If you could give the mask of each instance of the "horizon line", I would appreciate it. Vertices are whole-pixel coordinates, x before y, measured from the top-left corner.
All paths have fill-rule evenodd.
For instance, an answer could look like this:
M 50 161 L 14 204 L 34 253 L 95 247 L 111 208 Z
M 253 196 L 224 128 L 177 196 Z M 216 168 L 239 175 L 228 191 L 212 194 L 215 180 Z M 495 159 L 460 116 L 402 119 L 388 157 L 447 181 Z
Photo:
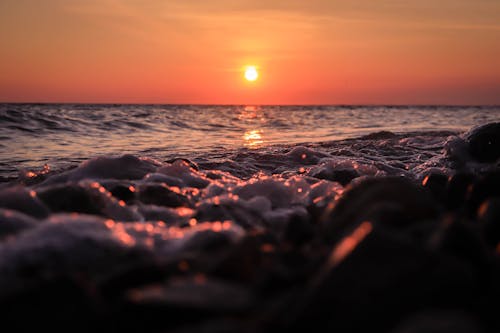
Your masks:
M 358 104 L 354 103 L 351 104 L 347 103 L 302 103 L 297 104 L 295 103 L 281 103 L 283 104 L 275 103 L 270 104 L 262 103 L 264 104 L 255 103 L 257 104 L 245 103 L 184 103 L 154 103 L 140 102 L 136 103 L 126 102 L 8 102 L 0 101 L 0 104 L 14 104 L 37 105 L 147 105 L 170 106 L 259 106 L 263 107 L 268 106 L 322 106 L 345 107 L 377 107 L 381 106 L 392 107 L 406 107 L 410 106 L 431 107 L 500 107 L 500 104 L 471 104 L 437 103 L 439 104 L 415 103 L 402 104 L 396 103 L 393 104 L 389 103 L 362 103 Z

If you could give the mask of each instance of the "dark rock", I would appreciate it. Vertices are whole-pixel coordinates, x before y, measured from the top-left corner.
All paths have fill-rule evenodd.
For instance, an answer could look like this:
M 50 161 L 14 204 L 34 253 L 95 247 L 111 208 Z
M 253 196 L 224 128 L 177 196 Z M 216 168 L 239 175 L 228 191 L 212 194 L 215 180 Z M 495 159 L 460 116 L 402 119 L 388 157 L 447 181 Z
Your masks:
M 194 162 L 188 159 L 184 158 L 175 158 L 168 160 L 165 162 L 172 164 L 177 163 L 175 162 L 180 161 L 186 164 L 191 168 L 197 171 L 199 171 L 199 169 L 198 165 Z
M 472 130 L 466 138 L 468 142 L 470 154 L 479 162 L 485 162 L 489 163 L 494 162 L 500 157 L 500 123 L 491 123 L 479 127 Z
M 312 278 L 300 300 L 284 310 L 287 324 L 286 329 L 297 331 L 307 330 L 313 324 L 329 332 L 385 332 L 396 324 L 398 319 L 424 308 L 443 307 L 452 307 L 469 308 L 475 302 L 478 282 L 468 267 L 442 256 L 428 252 L 369 222 L 363 222 L 336 244 L 323 268 Z
M 368 178 L 361 182 L 347 188 L 343 195 L 336 204 L 332 205 L 330 211 L 326 210 L 321 220 L 326 232 L 325 236 L 330 239 L 335 239 L 344 228 L 365 220 L 372 220 L 393 227 L 407 227 L 419 221 L 431 220 L 437 217 L 440 211 L 432 197 L 427 191 L 418 187 L 406 179 L 398 177 L 388 177 L 384 178 Z
M 139 220 L 140 216 L 126 206 L 124 202 L 119 202 L 97 182 L 87 183 L 75 184 L 69 183 L 40 188 L 37 193 L 41 200 L 54 212 L 72 212 L 102 216 L 123 221 L 130 221 Z
M 488 244 L 494 247 L 495 246 L 500 243 L 500 197 L 495 197 L 489 199 L 482 204 L 479 208 L 478 213 L 478 218 L 480 223 L 482 227 L 484 237 Z
M 258 330 L 249 330 L 249 328 L 245 326 L 245 323 L 234 319 L 229 319 L 217 319 L 204 321 L 196 324 L 191 325 L 183 326 L 177 329 L 172 330 L 171 333 L 230 333 L 239 332 L 243 333 L 258 332 Z
M 205 201 L 199 204 L 196 211 L 195 218 L 200 221 L 221 221 L 230 220 L 245 228 L 252 228 L 262 226 L 264 223 L 261 215 L 245 206 L 238 201 L 228 200 L 223 199 L 215 201 Z
M 170 279 L 166 284 L 159 284 L 133 289 L 128 292 L 124 305 L 117 314 L 117 331 L 135 332 L 140 331 L 149 332 L 170 331 L 174 328 L 184 327 L 188 325 L 197 325 L 211 318 L 223 317 L 228 319 L 232 315 L 245 315 L 254 305 L 254 298 L 251 292 L 243 286 L 226 281 L 216 279 L 200 274 L 191 277 Z
M 148 183 L 163 183 L 169 186 L 173 186 L 181 188 L 184 186 L 184 182 L 180 179 L 175 177 L 159 173 L 151 173 L 147 175 L 146 175 L 143 180 Z
M 473 174 L 467 173 L 459 172 L 450 177 L 449 178 L 446 190 L 446 203 L 448 208 L 453 210 L 458 209 L 464 206 L 468 193 L 468 189 L 472 186 L 476 178 Z
M 85 188 L 77 184 L 63 184 L 38 190 L 38 197 L 54 212 L 74 212 L 97 215 L 101 215 L 102 207 L 106 204 L 101 201 L 107 201 L 107 198 L 103 198 L 99 193 L 91 193 Z
M 429 245 L 431 250 L 440 252 L 446 255 L 450 255 L 463 262 L 469 264 L 480 278 L 484 281 L 483 286 L 487 285 L 490 274 L 491 274 L 488 260 L 488 253 L 484 243 L 478 230 L 468 223 L 463 221 L 458 218 L 448 217 L 441 222 L 429 239 Z
M 421 184 L 430 191 L 436 199 L 440 201 L 444 201 L 448 179 L 446 175 L 438 173 L 432 173 L 426 176 L 425 176 Z
M 109 299 L 118 298 L 124 296 L 125 292 L 133 288 L 138 288 L 149 284 L 162 282 L 165 278 L 167 272 L 160 265 L 153 260 L 144 260 L 144 262 L 133 262 L 123 265 L 124 266 L 112 267 L 109 272 L 102 273 L 96 280 L 96 287 L 102 296 L 109 300 Z
M 135 186 L 131 183 L 126 183 L 119 181 L 102 181 L 101 184 L 105 189 L 111 193 L 114 197 L 127 203 L 131 203 L 135 198 L 136 191 Z
M 165 222 L 170 226 L 174 225 L 177 226 L 187 226 L 190 218 L 192 218 L 192 214 L 186 213 L 192 210 L 185 208 L 186 212 L 181 215 L 176 208 L 152 205 L 144 205 L 140 204 L 138 207 L 138 212 L 143 216 L 146 221 L 161 221 Z M 191 212 L 194 214 L 194 211 Z
M 21 233 L 17 236 L 14 242 L 6 242 L 2 247 L 2 254 L 0 264 L 0 282 L 5 283 L 0 289 L 8 289 L 15 285 L 22 285 L 26 279 L 42 279 L 46 276 L 77 275 L 92 278 L 113 270 L 113 268 L 142 261 L 151 257 L 151 252 L 146 248 L 139 246 L 133 246 L 136 242 L 122 230 L 116 231 L 107 226 L 105 219 L 94 216 L 60 214 L 51 218 L 38 226 Z M 12 276 L 3 273 L 6 272 L 13 272 Z
M 24 230 L 29 229 L 34 227 L 38 224 L 36 220 L 29 216 L 19 212 L 0 208 L 0 240 L 4 238 L 9 236 L 14 235 Z
M 63 173 L 50 177 L 41 184 L 45 185 L 63 183 L 70 181 L 77 182 L 86 179 L 141 179 L 147 174 L 155 171 L 157 167 L 152 161 L 141 159 L 131 155 L 124 155 L 120 157 L 98 157 L 82 163 L 76 168 Z
M 0 311 L 2 315 L 2 322 L 6 331 L 19 332 L 31 332 L 43 329 L 52 332 L 67 332 L 69 327 L 72 332 L 82 332 L 96 331 L 92 329 L 97 325 L 99 317 L 97 310 L 96 302 L 84 284 L 79 282 L 78 279 L 65 276 L 58 276 L 45 280 L 39 279 L 28 284 L 24 284 L 18 289 L 6 289 L 0 284 Z
M 285 241 L 289 242 L 297 246 L 299 246 L 305 243 L 311 239 L 315 234 L 315 228 L 310 220 L 308 215 L 300 214 L 293 214 L 286 225 L 284 232 L 284 237 Z
M 397 135 L 389 131 L 381 131 L 373 133 L 361 137 L 360 139 L 363 140 L 376 140 L 391 139 L 397 137 Z
M 311 176 L 319 179 L 323 179 L 338 182 L 344 186 L 348 184 L 354 179 L 360 176 L 356 170 L 352 169 L 339 169 L 327 168 L 323 168 L 315 172 L 311 173 Z
M 500 170 L 496 170 L 487 173 L 481 177 L 470 187 L 469 187 L 467 199 L 467 206 L 469 215 L 471 218 L 475 218 L 480 205 L 484 202 L 489 198 L 494 197 L 500 197 Z
M 480 333 L 484 332 L 483 328 L 478 322 L 474 315 L 455 310 L 445 310 L 433 309 L 410 315 L 406 318 L 391 331 L 391 333 Z
M 269 234 L 250 234 L 245 237 L 230 250 L 214 267 L 211 273 L 222 278 L 236 281 L 247 284 L 256 284 L 258 280 L 261 280 L 267 269 L 265 259 L 266 254 L 269 249 L 275 249 L 272 244 L 276 244 L 276 239 L 272 238 Z
M 137 197 L 139 201 L 145 204 L 150 204 L 159 206 L 174 207 L 189 207 L 190 205 L 189 199 L 180 193 L 165 185 L 161 184 L 143 184 L 138 187 L 137 192 Z
M 50 212 L 40 199 L 39 199 L 34 191 L 30 191 L 23 187 L 10 187 L 0 191 L 0 207 L 15 210 L 37 218 L 44 218 L 48 216 Z
M 193 277 L 183 278 L 172 278 L 167 285 L 158 285 L 148 286 L 129 291 L 127 296 L 131 302 L 139 304 L 156 304 L 168 307 L 173 307 L 186 309 L 202 309 L 208 312 L 217 312 L 226 314 L 248 310 L 253 304 L 253 295 L 244 287 L 230 282 L 207 277 L 202 275 L 198 275 Z

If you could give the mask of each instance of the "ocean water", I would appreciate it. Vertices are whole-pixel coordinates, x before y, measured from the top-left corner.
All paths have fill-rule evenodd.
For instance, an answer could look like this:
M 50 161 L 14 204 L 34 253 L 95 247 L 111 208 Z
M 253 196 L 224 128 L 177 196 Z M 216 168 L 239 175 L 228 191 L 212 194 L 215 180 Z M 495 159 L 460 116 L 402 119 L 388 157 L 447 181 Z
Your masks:
M 458 134 L 476 126 L 500 119 L 500 107 L 388 106 L 209 106 L 187 105 L 96 105 L 74 104 L 1 104 L 0 109 L 0 176 L 4 179 L 16 178 L 21 173 L 42 169 L 46 164 L 51 170 L 60 170 L 75 166 L 79 163 L 93 157 L 126 154 L 157 159 L 162 161 L 178 157 L 183 157 L 206 163 L 232 159 L 241 154 L 249 154 L 249 160 L 267 151 L 272 152 L 278 147 L 282 148 L 356 138 L 379 131 L 389 131 L 397 134 L 448 131 Z M 248 174 L 259 169 L 254 165 L 239 164 L 243 174 Z M 403 160 L 409 156 L 400 156 Z

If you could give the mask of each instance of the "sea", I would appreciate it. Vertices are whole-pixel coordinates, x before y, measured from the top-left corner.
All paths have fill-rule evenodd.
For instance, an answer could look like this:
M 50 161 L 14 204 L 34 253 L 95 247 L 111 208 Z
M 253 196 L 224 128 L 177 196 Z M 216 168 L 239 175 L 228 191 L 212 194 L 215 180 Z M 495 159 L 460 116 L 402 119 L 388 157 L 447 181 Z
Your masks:
M 232 172 L 247 177 L 259 171 L 270 173 L 286 171 L 286 162 L 279 158 L 280 154 L 296 147 L 308 147 L 322 154 L 339 156 L 387 166 L 400 163 L 407 171 L 425 163 L 425 158 L 417 158 L 422 154 L 435 155 L 439 153 L 433 147 L 442 147 L 449 136 L 458 135 L 476 126 L 500 120 L 500 106 L 351 106 L 347 105 L 329 106 L 325 105 L 309 106 L 208 105 L 130 105 L 110 104 L 106 105 L 84 104 L 0 104 L 0 180 L 8 181 L 38 170 L 59 171 L 74 167 L 86 160 L 100 156 L 117 156 L 126 154 L 163 161 L 175 158 L 185 158 L 217 169 L 233 162 Z M 358 139 L 370 134 L 384 131 L 394 133 L 411 143 L 397 142 L 403 149 L 388 155 L 384 153 L 384 146 L 368 145 L 367 141 Z M 290 161 L 290 170 L 298 166 Z

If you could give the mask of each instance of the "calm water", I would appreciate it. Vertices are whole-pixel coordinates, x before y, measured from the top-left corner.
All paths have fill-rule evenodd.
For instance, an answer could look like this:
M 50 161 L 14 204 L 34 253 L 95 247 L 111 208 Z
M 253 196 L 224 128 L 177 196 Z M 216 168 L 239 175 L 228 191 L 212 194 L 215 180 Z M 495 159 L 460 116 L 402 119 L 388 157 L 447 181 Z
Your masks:
M 46 163 L 53 167 L 63 167 L 96 156 L 129 153 L 157 158 L 168 158 L 174 156 L 187 156 L 218 152 L 263 148 L 275 145 L 291 145 L 301 143 L 322 142 L 357 137 L 370 133 L 385 130 L 398 133 L 441 130 L 464 131 L 474 126 L 500 120 L 500 107 L 433 107 L 411 106 L 403 107 L 327 106 L 208 106 L 173 105 L 60 105 L 4 104 L 0 106 L 0 176 L 12 177 L 22 169 L 39 168 Z

